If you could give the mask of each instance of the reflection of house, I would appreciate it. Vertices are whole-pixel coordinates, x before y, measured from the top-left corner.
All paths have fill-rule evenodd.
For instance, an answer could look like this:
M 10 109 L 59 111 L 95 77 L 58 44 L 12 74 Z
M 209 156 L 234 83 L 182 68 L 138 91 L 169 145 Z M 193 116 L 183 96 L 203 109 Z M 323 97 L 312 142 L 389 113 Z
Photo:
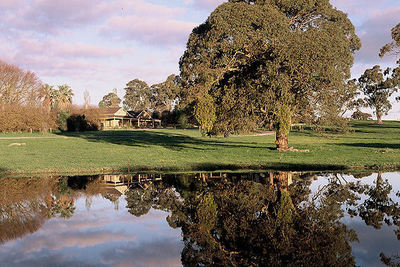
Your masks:
M 152 118 L 152 114 L 149 110 L 133 111 L 127 111 L 123 108 L 116 107 L 114 108 L 105 108 L 101 110 L 101 129 L 110 129 L 133 128 L 153 128 L 161 126 L 161 120 L 155 119 Z
M 139 174 L 135 175 L 104 175 L 101 179 L 104 188 L 106 193 L 114 195 L 118 198 L 126 193 L 128 189 L 137 185 L 141 186 L 142 183 L 158 181 L 162 180 L 161 175 L 149 174 Z

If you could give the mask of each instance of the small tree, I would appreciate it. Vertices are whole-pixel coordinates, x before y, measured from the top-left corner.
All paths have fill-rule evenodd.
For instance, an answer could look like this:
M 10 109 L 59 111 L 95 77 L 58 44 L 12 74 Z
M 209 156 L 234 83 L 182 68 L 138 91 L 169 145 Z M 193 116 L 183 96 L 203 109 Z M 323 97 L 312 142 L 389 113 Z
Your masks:
M 380 66 L 376 65 L 371 69 L 367 69 L 364 73 L 359 79 L 359 82 L 361 89 L 365 96 L 365 102 L 368 107 L 375 110 L 374 112 L 377 118 L 377 123 L 382 125 L 382 116 L 387 115 L 392 107 L 389 98 L 392 94 L 398 90 L 399 86 L 398 71 L 397 69 L 393 70 L 393 71 L 389 68 L 384 71 L 383 72 Z

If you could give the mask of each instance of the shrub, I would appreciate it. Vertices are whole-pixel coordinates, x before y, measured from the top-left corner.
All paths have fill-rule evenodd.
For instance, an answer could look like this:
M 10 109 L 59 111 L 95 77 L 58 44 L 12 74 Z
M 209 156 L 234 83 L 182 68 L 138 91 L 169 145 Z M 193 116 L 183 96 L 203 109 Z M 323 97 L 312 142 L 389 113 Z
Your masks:
M 58 129 L 62 131 L 66 131 L 67 129 L 67 120 L 70 115 L 70 111 L 68 110 L 60 110 L 57 115 L 57 123 Z
M 368 113 L 360 112 L 362 111 L 358 110 L 354 112 L 351 117 L 356 120 L 370 120 L 372 119 L 372 115 Z

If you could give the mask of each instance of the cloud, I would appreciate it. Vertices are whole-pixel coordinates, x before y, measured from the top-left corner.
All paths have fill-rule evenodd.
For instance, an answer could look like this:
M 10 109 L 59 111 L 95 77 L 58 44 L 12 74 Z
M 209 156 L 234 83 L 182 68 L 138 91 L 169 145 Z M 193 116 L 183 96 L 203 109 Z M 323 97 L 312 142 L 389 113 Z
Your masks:
M 112 242 L 124 242 L 132 241 L 136 240 L 136 235 L 128 235 L 124 232 L 105 232 L 103 229 L 87 231 L 78 231 L 70 232 L 67 228 L 65 232 L 57 233 L 53 233 L 51 236 L 47 233 L 43 233 L 32 236 L 27 237 L 21 245 L 21 252 L 26 253 L 31 253 L 37 251 L 44 250 L 60 250 L 67 247 L 84 248 L 100 245 Z
M 357 63 L 368 64 L 374 64 L 395 62 L 395 57 L 387 56 L 381 60 L 378 55 L 381 47 L 385 44 L 391 42 L 391 28 L 397 24 L 399 20 L 397 16 L 400 12 L 400 7 L 383 10 L 379 12 L 375 11 L 373 16 L 368 19 L 357 28 L 357 32 L 361 40 L 363 45 L 360 51 L 356 54 L 355 59 Z
M 66 1 L 58 0 L 26 0 L 20 3 L 8 6 L 0 12 L 2 15 L 0 21 L 2 24 L 7 26 L 8 30 L 26 31 L 35 32 L 42 34 L 44 33 L 59 34 L 63 30 L 74 27 L 91 24 L 104 17 L 110 10 L 106 2 L 99 0 L 87 0 L 89 1 L 73 0 Z
M 133 40 L 154 45 L 177 44 L 185 43 L 192 29 L 198 25 L 196 23 L 181 21 L 166 17 L 142 16 L 127 16 L 125 17 L 113 17 L 107 20 L 107 25 L 102 28 L 102 33 L 111 36 L 117 37 L 118 40 Z

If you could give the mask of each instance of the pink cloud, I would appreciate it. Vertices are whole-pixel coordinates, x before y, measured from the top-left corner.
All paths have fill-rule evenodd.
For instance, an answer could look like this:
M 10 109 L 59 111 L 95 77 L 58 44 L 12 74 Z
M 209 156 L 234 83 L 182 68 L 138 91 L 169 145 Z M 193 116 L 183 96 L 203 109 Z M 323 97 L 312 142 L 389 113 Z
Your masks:
M 102 244 L 111 242 L 134 241 L 136 240 L 136 235 L 128 235 L 123 232 L 104 232 L 103 230 L 86 232 L 71 232 L 66 229 L 67 231 L 56 234 L 49 235 L 45 234 L 28 237 L 26 241 L 22 243 L 21 250 L 25 253 L 30 253 L 44 249 L 53 250 L 59 250 L 68 247 L 74 247 L 83 248 Z

